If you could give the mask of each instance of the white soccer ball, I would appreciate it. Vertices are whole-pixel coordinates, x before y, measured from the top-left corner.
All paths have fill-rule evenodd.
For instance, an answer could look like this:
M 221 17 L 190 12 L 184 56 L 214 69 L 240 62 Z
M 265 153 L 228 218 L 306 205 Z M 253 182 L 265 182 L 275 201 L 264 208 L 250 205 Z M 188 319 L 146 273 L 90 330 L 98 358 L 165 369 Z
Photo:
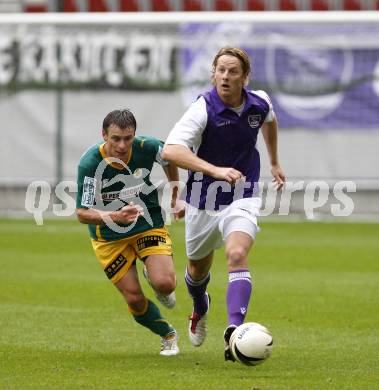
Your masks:
M 237 327 L 232 334 L 229 341 L 230 348 L 235 359 L 245 365 L 252 366 L 260 364 L 264 361 L 271 355 L 273 344 L 273 339 L 271 334 L 266 327 L 258 323 L 252 322 L 245 323 Z

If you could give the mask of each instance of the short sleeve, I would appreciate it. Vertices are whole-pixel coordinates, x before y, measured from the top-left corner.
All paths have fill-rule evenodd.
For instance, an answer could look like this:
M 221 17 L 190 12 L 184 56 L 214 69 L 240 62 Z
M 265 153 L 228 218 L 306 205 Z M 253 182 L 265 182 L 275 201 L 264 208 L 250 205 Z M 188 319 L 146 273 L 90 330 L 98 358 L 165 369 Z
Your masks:
M 156 150 L 155 161 L 163 167 L 168 166 L 169 164 L 169 162 L 165 160 L 162 159 L 162 152 L 164 144 L 164 142 L 160 140 L 156 140 L 157 142 L 156 146 L 157 148 Z
M 96 182 L 95 173 L 88 169 L 80 165 L 79 164 L 78 169 L 77 181 L 78 189 L 76 204 L 76 208 L 90 208 L 94 206 L 95 202 L 97 184 Z
M 150 137 L 143 137 L 143 139 L 144 149 L 146 146 L 148 151 L 150 155 L 150 156 L 154 158 L 154 162 L 156 162 L 162 166 L 163 167 L 164 167 L 170 164 L 166 161 L 162 159 L 162 152 L 164 144 L 165 143 L 161 140 L 157 138 L 149 136 Z
M 266 92 L 262 90 L 258 90 L 256 91 L 252 91 L 267 102 L 269 106 L 269 110 L 268 114 L 267 114 L 264 122 L 272 122 L 275 118 L 276 117 L 275 114 L 271 100 Z
M 166 145 L 171 144 L 179 144 L 195 150 L 200 146 L 202 134 L 207 124 L 207 114 L 205 98 L 201 97 L 191 104 L 191 105 L 174 127 L 169 134 L 165 143 Z

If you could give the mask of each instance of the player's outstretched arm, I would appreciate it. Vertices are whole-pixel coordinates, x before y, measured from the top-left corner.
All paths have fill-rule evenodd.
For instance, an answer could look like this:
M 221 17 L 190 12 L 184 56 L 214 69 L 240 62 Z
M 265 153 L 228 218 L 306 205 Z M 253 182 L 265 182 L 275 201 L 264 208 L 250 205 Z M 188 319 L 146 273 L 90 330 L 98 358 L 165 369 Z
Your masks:
M 202 172 L 212 176 L 215 166 L 196 156 L 190 149 L 183 145 L 169 144 L 164 146 L 162 153 L 162 158 L 184 169 L 189 170 L 196 172 Z
M 125 224 L 133 222 L 133 221 L 144 214 L 140 206 L 131 204 L 125 206 L 117 211 L 103 211 L 92 208 L 76 208 L 76 214 L 78 219 L 81 223 L 85 224 L 104 225 L 106 220 L 107 219 L 111 218 L 114 223 L 121 224 Z
M 279 163 L 278 154 L 278 125 L 275 117 L 272 122 L 265 122 L 262 128 L 262 132 L 267 149 L 271 165 L 271 172 L 273 176 L 273 180 L 276 184 L 277 191 L 283 187 L 285 180 L 285 175 Z
M 219 167 L 209 163 L 195 155 L 190 149 L 182 145 L 166 144 L 162 153 L 162 158 L 167 161 L 169 161 L 184 169 L 190 170 L 194 172 L 201 172 L 217 179 L 224 180 L 232 184 L 242 177 L 242 173 L 234 168 L 228 167 Z

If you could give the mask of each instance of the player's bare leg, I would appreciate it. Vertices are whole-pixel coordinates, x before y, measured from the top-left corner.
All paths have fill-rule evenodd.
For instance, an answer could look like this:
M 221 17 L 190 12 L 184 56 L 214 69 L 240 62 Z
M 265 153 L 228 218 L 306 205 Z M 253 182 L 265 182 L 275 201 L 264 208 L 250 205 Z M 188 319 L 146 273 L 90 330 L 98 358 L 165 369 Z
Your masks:
M 138 277 L 137 270 L 135 265 L 132 265 L 128 271 L 115 285 L 120 292 L 123 296 L 131 311 L 136 312 L 140 312 L 145 309 L 147 300 L 143 293 Z
M 174 307 L 176 302 L 175 290 L 176 284 L 176 277 L 172 257 L 167 255 L 151 255 L 145 259 L 144 275 L 150 285 L 153 289 L 156 297 L 161 304 L 170 309 Z
M 195 346 L 199 346 L 204 342 L 207 332 L 207 319 L 210 303 L 210 297 L 206 290 L 207 285 L 210 279 L 210 273 L 209 273 L 213 260 L 213 250 L 211 253 L 202 259 L 198 260 L 190 260 L 186 270 L 185 279 L 189 293 L 193 300 L 193 311 L 189 319 L 189 336 L 191 343 Z

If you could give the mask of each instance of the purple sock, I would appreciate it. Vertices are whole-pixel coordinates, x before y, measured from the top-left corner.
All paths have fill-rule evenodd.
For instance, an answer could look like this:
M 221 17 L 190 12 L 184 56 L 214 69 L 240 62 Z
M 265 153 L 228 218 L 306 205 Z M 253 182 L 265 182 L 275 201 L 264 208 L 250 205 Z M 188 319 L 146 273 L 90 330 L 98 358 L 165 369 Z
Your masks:
M 227 304 L 228 317 L 228 321 L 229 325 L 233 324 L 237 326 L 241 325 L 244 321 L 247 311 L 252 289 L 252 285 L 251 278 L 249 270 L 245 269 L 234 271 L 229 273 L 229 281 L 226 298 Z
M 208 307 L 208 301 L 205 294 L 207 285 L 210 279 L 210 272 L 202 279 L 198 281 L 193 280 L 186 269 L 185 277 L 185 281 L 187 286 L 188 291 L 193 300 L 194 306 L 194 312 L 199 313 L 197 314 L 202 315 L 207 311 Z

